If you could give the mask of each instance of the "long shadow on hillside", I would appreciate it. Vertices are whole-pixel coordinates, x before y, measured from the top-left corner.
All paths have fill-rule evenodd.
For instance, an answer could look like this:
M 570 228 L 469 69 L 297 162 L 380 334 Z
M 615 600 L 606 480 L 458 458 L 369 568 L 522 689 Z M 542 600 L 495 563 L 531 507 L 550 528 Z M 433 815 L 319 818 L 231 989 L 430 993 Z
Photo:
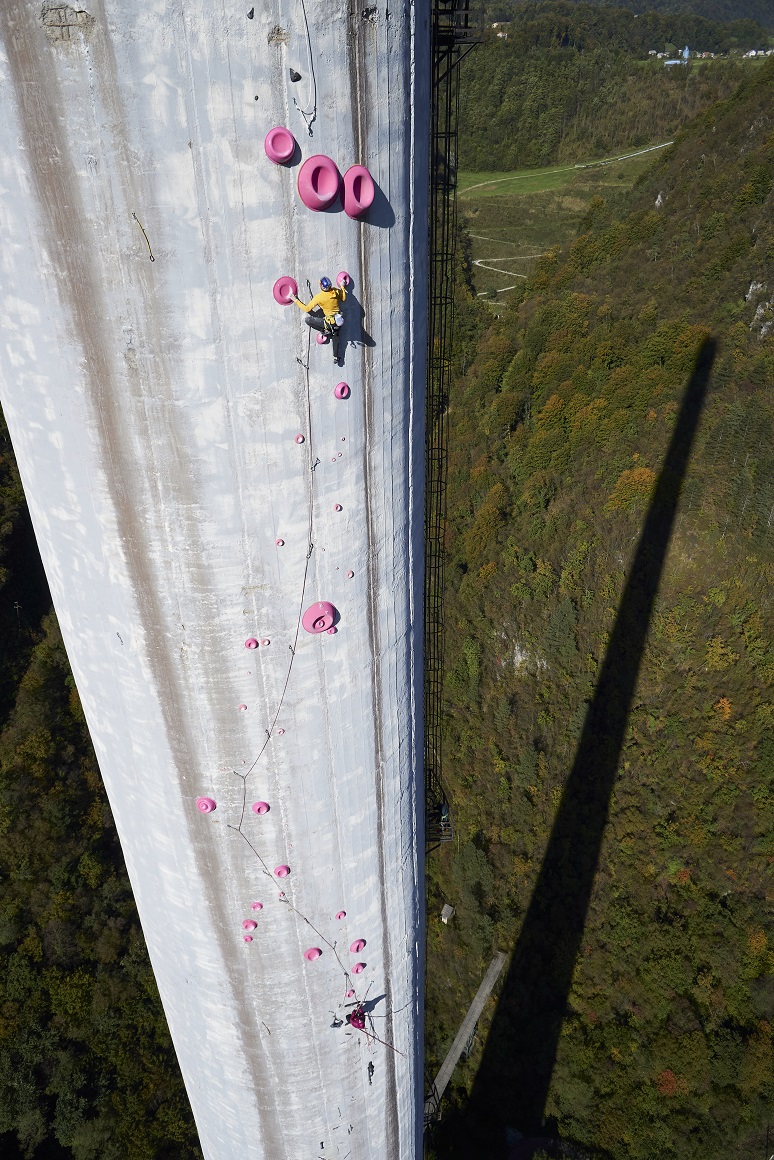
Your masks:
M 704 341 L 685 392 L 620 603 L 592 701 L 498 1005 L 470 1101 L 462 1113 L 449 1115 L 439 1134 L 443 1141 L 439 1156 L 496 1158 L 505 1154 L 505 1127 L 516 1128 L 527 1136 L 546 1135 L 545 1107 L 573 972 L 580 947 L 614 783 L 653 608 L 675 520 L 678 503 L 715 356 L 715 341 Z

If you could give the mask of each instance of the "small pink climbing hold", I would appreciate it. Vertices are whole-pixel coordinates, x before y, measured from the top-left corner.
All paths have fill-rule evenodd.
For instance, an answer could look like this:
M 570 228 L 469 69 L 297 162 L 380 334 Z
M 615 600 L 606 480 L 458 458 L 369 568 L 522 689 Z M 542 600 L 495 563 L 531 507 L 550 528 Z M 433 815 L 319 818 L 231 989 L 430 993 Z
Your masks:
M 216 804 L 215 800 L 209 797 L 198 797 L 196 800 L 197 809 L 202 813 L 208 813 L 213 812 L 216 808 Z
M 337 912 L 336 916 L 335 916 L 337 920 L 341 920 L 346 917 L 346 911 L 342 910 L 338 912 Z
M 308 633 L 321 633 L 331 628 L 338 614 L 336 609 L 330 602 L 321 601 L 310 606 L 304 613 L 302 617 L 302 626 Z
M 296 142 L 292 133 L 284 127 L 275 127 L 268 132 L 264 141 L 264 149 L 270 160 L 278 164 L 284 164 L 291 160 L 296 148 Z
M 251 650 L 258 648 L 258 640 L 255 638 L 248 638 L 245 642 L 245 648 Z
M 349 168 L 344 176 L 344 208 L 347 215 L 353 218 L 358 218 L 364 215 L 373 203 L 375 195 L 375 186 L 369 171 L 361 165 L 356 165 Z
M 304 952 L 304 958 L 309 961 L 313 961 L 319 958 L 322 954 L 322 950 L 316 947 L 312 947 Z
M 304 162 L 299 171 L 297 184 L 300 198 L 306 206 L 316 212 L 328 208 L 337 198 L 341 183 L 341 175 L 335 163 L 326 155 L 313 155 Z
M 251 808 L 254 813 L 261 815 L 268 813 L 270 809 L 269 803 L 262 801 L 258 801 L 253 803 Z
M 327 632 L 329 635 L 333 635 L 337 634 L 338 629 L 334 626 L 328 628 Z
M 296 435 L 295 440 L 296 444 L 303 444 L 305 441 L 305 436 L 300 433 Z
M 334 389 L 334 394 L 337 399 L 342 400 L 347 399 L 350 394 L 350 386 L 345 382 L 339 382 Z
M 278 897 L 280 900 L 285 899 L 286 896 L 284 891 L 281 891 L 278 893 Z
M 290 867 L 286 865 L 280 865 L 275 868 L 274 873 L 277 877 L 282 878 L 287 877 L 290 873 Z
M 276 302 L 281 305 L 288 305 L 292 303 L 293 299 L 298 294 L 298 286 L 295 280 L 289 275 L 283 275 L 274 283 L 273 290 L 273 296 Z
M 350 579 L 354 577 L 354 571 L 350 570 L 346 573 L 348 579 Z
M 336 462 L 336 456 L 332 456 L 334 457 L 331 457 L 331 462 Z
M 344 509 L 342 509 L 342 505 L 337 503 L 338 504 L 334 504 L 334 511 L 339 512 L 340 512 Z
M 248 935 L 244 935 L 242 940 L 246 943 L 251 943 L 253 940 L 252 936 Z
M 285 541 L 283 539 L 279 538 L 275 541 L 276 546 L 284 546 Z
M 264 638 L 260 641 L 261 645 L 265 647 L 270 645 L 270 639 L 268 638 Z
M 339 286 L 347 286 L 351 281 L 350 275 L 345 271 L 341 270 L 336 277 L 336 281 Z
M 246 711 L 247 709 L 247 705 L 243 703 L 238 706 L 239 711 Z
M 259 911 L 263 909 L 263 903 L 255 901 L 251 905 L 251 909 L 255 911 Z
M 355 964 L 352 968 L 352 973 L 357 974 L 362 973 L 366 966 L 366 963 L 360 962 Z
M 366 940 L 361 938 L 355 940 L 350 946 L 350 952 L 356 954 L 361 952 L 365 948 L 366 944 Z
M 250 919 L 246 919 L 242 923 L 243 930 L 250 931 L 257 929 L 257 924 L 254 920 Z
M 284 728 L 280 728 L 276 731 L 278 735 L 284 735 L 285 731 L 285 729 Z
M 326 334 L 319 333 L 316 337 L 317 344 L 322 345 L 329 343 L 329 338 Z
M 355 993 L 354 989 L 348 989 L 345 994 L 345 998 L 349 999 L 353 997 Z

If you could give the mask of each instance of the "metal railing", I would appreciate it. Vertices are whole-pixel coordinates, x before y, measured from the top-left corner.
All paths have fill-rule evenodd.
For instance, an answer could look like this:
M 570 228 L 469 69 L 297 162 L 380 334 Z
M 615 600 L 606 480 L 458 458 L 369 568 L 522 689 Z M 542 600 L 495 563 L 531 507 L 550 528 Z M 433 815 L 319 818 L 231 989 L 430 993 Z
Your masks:
M 424 688 L 427 843 L 451 840 L 453 831 L 442 780 L 442 756 L 441 735 L 444 658 L 443 615 L 448 419 L 455 275 L 457 148 L 459 100 L 459 63 L 480 38 L 478 28 L 474 28 L 468 0 L 433 0 L 431 12 L 431 112 L 429 218 L 429 271 L 428 368 L 426 422 L 425 565 L 424 611 L 425 615 L 425 684 Z M 442 827 L 438 822 L 444 809 L 447 821 Z

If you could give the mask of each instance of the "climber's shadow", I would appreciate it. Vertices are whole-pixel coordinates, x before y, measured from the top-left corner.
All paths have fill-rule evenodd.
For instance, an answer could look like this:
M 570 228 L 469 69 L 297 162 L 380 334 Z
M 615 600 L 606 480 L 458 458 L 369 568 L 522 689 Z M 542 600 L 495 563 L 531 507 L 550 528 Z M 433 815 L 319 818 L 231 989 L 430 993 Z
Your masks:
M 347 287 L 347 296 L 344 317 L 345 321 L 341 331 L 341 356 L 342 361 L 345 348 L 349 346 L 361 346 L 373 348 L 376 344 L 374 340 L 367 332 L 364 325 L 365 311 L 362 304 L 352 289 L 351 279 Z

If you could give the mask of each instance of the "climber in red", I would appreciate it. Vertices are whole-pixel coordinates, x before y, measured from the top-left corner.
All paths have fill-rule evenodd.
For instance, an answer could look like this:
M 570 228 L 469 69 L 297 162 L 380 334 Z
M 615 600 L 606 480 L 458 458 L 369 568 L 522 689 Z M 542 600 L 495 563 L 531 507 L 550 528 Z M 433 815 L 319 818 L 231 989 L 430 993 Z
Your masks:
M 351 1012 L 346 1015 L 346 1022 L 351 1026 L 359 1030 L 365 1031 L 366 1021 L 365 1011 L 362 1006 L 358 1006 Z

